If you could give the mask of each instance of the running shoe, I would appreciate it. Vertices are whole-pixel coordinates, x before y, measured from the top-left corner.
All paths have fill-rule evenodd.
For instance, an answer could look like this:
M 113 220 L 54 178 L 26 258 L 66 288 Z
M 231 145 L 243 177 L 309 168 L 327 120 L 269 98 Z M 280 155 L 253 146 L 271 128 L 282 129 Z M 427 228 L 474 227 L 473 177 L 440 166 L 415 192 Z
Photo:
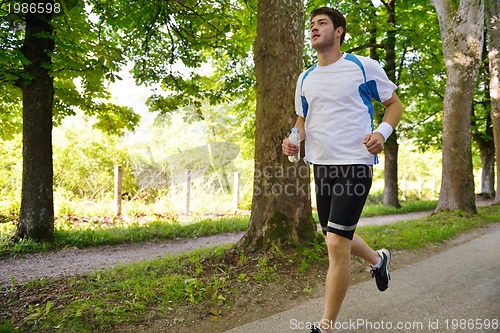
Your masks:
M 328 333 L 325 330 L 316 326 L 314 326 L 311 328 L 311 332 L 309 333 Z
M 372 278 L 374 277 L 376 281 L 377 287 L 380 291 L 385 291 L 389 287 L 390 277 L 388 267 L 390 263 L 391 257 L 390 252 L 386 249 L 377 250 L 377 251 L 382 260 L 380 267 L 376 268 L 372 268 Z

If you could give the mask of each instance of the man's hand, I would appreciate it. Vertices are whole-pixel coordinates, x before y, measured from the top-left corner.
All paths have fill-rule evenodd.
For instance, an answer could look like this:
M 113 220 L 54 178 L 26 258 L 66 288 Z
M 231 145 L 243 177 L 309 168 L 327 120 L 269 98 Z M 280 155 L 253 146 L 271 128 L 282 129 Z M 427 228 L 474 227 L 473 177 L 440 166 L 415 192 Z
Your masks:
M 282 143 L 282 150 L 284 154 L 288 156 L 292 156 L 296 155 L 299 151 L 299 146 L 296 145 L 290 142 L 288 138 L 285 138 Z
M 383 136 L 382 134 L 378 132 L 374 132 L 373 134 L 367 134 L 364 139 L 363 143 L 366 147 L 368 151 L 369 152 L 374 155 L 378 154 L 383 151 L 385 141 Z

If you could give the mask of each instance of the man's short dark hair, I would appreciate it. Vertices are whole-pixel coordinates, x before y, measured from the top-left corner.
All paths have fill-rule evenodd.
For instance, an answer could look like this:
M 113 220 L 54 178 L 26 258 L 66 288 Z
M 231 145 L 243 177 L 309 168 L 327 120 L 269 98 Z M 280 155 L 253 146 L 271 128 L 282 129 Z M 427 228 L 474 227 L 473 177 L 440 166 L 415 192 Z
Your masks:
M 340 46 L 343 43 L 346 32 L 346 20 L 342 13 L 339 11 L 335 9 L 328 7 L 321 7 L 313 10 L 310 15 L 310 19 L 314 18 L 315 16 L 322 15 L 327 15 L 331 20 L 334 26 L 334 29 L 338 29 L 336 28 L 341 27 L 345 30 L 341 36 L 340 41 Z

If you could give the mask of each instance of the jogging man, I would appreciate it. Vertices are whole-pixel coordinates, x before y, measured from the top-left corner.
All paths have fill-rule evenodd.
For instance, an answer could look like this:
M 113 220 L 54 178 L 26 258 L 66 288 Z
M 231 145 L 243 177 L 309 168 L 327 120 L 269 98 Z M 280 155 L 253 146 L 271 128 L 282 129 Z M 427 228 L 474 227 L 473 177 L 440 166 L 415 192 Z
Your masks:
M 389 80 L 386 74 L 377 62 L 369 58 L 340 52 L 346 30 L 345 17 L 337 10 L 327 7 L 322 7 L 312 11 L 310 18 L 310 30 L 311 44 L 317 53 L 317 64 L 302 73 L 297 82 L 295 102 L 298 118 L 295 125 L 305 143 L 305 162 L 313 164 L 318 214 L 328 249 L 329 263 L 325 287 L 324 311 L 318 327 L 311 328 L 312 333 L 333 332 L 333 327 L 350 283 L 351 267 L 351 254 L 358 255 L 370 264 L 379 291 L 388 289 L 390 278 L 388 268 L 391 253 L 385 249 L 376 251 L 367 245 L 362 238 L 354 233 L 372 183 L 372 166 L 377 163 L 377 154 L 382 152 L 385 142 L 400 121 L 403 109 L 402 104 L 395 92 L 396 85 Z M 372 99 L 379 101 L 386 109 L 382 123 L 373 132 L 373 110 Z M 282 145 L 283 152 L 287 155 L 295 155 L 299 149 L 285 138 Z

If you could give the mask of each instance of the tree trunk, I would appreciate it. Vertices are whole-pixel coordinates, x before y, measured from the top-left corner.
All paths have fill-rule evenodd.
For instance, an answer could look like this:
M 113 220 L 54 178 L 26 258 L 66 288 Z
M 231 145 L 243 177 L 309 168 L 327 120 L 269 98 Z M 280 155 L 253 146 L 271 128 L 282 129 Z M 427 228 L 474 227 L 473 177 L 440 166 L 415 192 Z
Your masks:
M 399 146 L 397 140 L 397 133 L 395 130 L 392 135 L 389 137 L 384 146 L 384 161 L 385 165 L 384 174 L 384 180 L 385 180 L 383 196 L 383 204 L 388 206 L 401 207 L 399 200 L 398 172 L 398 150 Z
M 384 183 L 383 204 L 396 207 L 400 207 L 398 191 L 398 149 L 397 134 L 395 130 L 385 143 L 384 150 L 384 159 L 385 163 L 384 176 Z M 393 82 L 396 82 L 396 54 L 395 50 L 396 38 L 396 31 L 395 4 L 395 0 L 389 0 L 385 2 L 388 13 L 389 30 L 387 32 L 386 65 L 385 69 L 389 79 Z
M 500 19 L 499 15 L 500 11 L 500 3 L 496 0 L 487 0 L 485 8 L 489 53 L 490 84 L 491 114 L 494 134 L 495 150 L 497 158 L 497 170 L 496 175 L 497 179 L 497 189 L 494 201 L 496 203 L 500 203 L 500 191 L 498 190 L 498 186 L 500 186 L 500 163 L 498 163 L 498 158 L 500 155 Z
M 481 183 L 481 196 L 485 199 L 491 199 L 495 197 L 495 146 L 493 141 L 489 140 L 488 141 L 484 140 L 484 142 L 478 144 L 480 148 L 480 154 L 482 166 Z
M 479 131 L 476 119 L 475 109 L 473 106 L 472 111 L 471 124 L 475 129 L 472 134 L 473 139 L 477 144 L 479 148 L 482 168 L 481 181 L 481 196 L 485 199 L 493 199 L 495 196 L 495 147 L 491 113 L 486 117 L 485 132 Z M 486 43 L 484 43 L 483 48 L 481 66 L 481 70 L 483 70 L 482 66 L 486 67 L 485 72 L 489 72 L 488 68 L 489 64 Z M 490 101 L 489 86 L 489 78 L 486 76 L 488 82 L 484 82 L 485 88 L 485 99 Z
M 443 152 L 442 183 L 437 210 L 460 210 L 470 213 L 476 213 L 474 186 L 471 151 L 471 137 L 470 122 L 473 93 L 478 74 L 483 43 L 483 34 L 484 4 L 482 0 L 461 1 L 458 11 L 454 9 L 452 0 L 430 0 L 437 11 L 441 34 L 443 51 L 447 73 L 447 80 L 445 92 L 443 111 L 443 139 L 442 148 Z
M 493 140 L 493 131 L 490 117 L 488 117 L 486 127 L 486 134 L 489 138 L 485 138 L 485 137 L 479 133 L 473 133 L 473 138 L 479 147 L 480 153 L 482 171 L 481 176 L 481 196 L 485 199 L 491 199 L 495 197 L 495 144 Z
M 31 62 L 24 69 L 31 76 L 22 83 L 23 101 L 23 172 L 21 205 L 19 222 L 16 233 L 16 237 L 26 237 L 44 241 L 52 241 L 54 237 L 53 180 L 52 151 L 52 111 L 54 90 L 53 81 L 48 68 L 51 62 L 51 54 L 54 49 L 54 41 L 51 36 L 53 31 L 51 24 L 52 14 L 27 13 L 25 39 L 22 48 L 23 55 Z
M 295 84 L 301 70 L 304 33 L 304 10 L 302 1 L 274 0 L 258 2 L 257 33 L 254 57 L 255 64 L 257 101 L 256 122 L 254 191 L 249 229 L 240 244 L 244 247 L 256 250 L 265 250 L 274 245 L 285 245 L 289 243 L 307 243 L 316 235 L 316 227 L 312 219 L 309 185 L 310 180 L 309 169 L 304 163 L 291 164 L 281 150 L 281 141 L 290 131 L 295 121 L 294 102 Z

